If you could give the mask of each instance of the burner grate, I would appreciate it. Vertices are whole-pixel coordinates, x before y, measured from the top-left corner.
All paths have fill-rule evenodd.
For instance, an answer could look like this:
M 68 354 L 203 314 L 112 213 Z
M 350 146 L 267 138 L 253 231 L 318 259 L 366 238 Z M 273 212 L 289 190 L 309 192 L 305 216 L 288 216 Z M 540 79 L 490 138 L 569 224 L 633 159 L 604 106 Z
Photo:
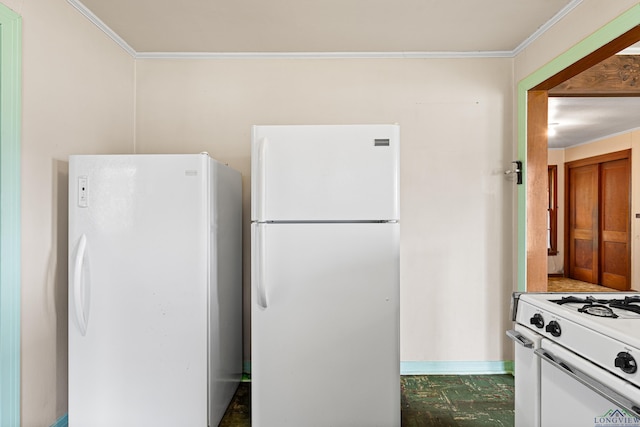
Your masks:
M 584 298 L 581 298 L 573 296 L 569 296 L 567 297 L 563 297 L 559 300 L 550 300 L 550 301 L 560 305 L 570 303 L 597 304 L 607 304 L 610 302 L 616 300 L 601 299 L 597 299 L 591 296 L 588 296 Z
M 559 305 L 568 304 L 585 304 L 577 311 L 594 316 L 602 317 L 615 318 L 619 317 L 612 311 L 615 309 L 624 310 L 640 314 L 640 296 L 628 296 L 623 299 L 599 299 L 589 296 L 583 298 L 574 296 L 570 296 L 566 297 L 562 297 L 561 299 L 549 300 Z
M 629 311 L 640 314 L 640 306 L 633 302 L 640 302 L 640 300 L 636 297 L 630 298 L 632 297 L 628 297 L 623 300 L 614 300 L 609 303 L 610 307 Z
M 604 305 L 598 304 L 587 304 L 577 310 L 583 313 L 599 317 L 617 318 L 618 317 L 613 311 L 610 307 Z

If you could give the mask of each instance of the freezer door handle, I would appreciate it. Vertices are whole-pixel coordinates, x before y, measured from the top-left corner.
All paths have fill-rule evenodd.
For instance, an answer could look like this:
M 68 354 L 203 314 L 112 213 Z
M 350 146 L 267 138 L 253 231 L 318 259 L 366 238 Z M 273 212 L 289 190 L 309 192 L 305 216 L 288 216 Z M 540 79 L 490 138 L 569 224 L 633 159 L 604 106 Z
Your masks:
M 265 265 L 264 260 L 265 252 L 264 231 L 263 227 L 258 226 L 256 229 L 255 240 L 256 250 L 253 254 L 254 258 L 256 286 L 257 301 L 258 305 L 264 309 L 267 309 L 267 302 L 265 276 Z
M 84 303 L 85 291 L 85 285 L 83 272 L 83 268 L 85 264 L 87 245 L 86 235 L 83 233 L 79 240 L 74 261 L 73 278 L 73 298 L 76 318 L 81 335 L 85 337 L 87 326 Z
M 534 347 L 534 342 L 515 330 L 508 330 L 507 332 L 506 330 L 506 335 L 515 342 L 521 345 L 526 348 L 530 349 Z
M 595 379 L 566 362 L 547 350 L 541 348 L 534 350 L 534 353 L 543 360 L 549 363 L 559 369 L 570 377 L 581 383 L 602 397 L 636 415 L 640 415 L 640 408 L 632 401 Z
M 266 179 L 266 162 L 267 138 L 262 138 L 258 141 L 257 154 L 257 164 L 256 162 L 257 171 L 256 182 L 259 187 L 255 189 L 256 199 L 255 198 L 257 219 L 264 220 L 265 218 L 265 201 Z

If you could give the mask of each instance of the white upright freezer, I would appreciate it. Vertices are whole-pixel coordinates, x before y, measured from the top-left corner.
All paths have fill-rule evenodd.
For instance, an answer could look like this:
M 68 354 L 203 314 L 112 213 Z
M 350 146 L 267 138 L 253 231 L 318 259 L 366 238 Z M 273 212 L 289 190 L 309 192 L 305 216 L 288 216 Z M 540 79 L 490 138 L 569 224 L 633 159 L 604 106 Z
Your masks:
M 400 427 L 399 296 L 399 127 L 394 125 L 337 125 L 333 126 L 254 126 L 252 143 L 252 426 L 257 427 L 328 427 Z
M 69 427 L 119 426 L 190 427 L 217 426 L 236 389 L 242 372 L 241 313 L 241 178 L 238 172 L 212 159 L 204 153 L 192 155 L 79 155 L 69 157 Z

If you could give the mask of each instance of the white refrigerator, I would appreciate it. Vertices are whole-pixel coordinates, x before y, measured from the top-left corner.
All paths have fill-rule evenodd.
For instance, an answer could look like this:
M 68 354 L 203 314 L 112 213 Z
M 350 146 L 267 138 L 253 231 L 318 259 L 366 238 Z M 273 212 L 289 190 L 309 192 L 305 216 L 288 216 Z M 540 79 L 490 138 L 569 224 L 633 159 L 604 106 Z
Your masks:
M 254 126 L 252 138 L 252 366 L 252 427 L 359 427 L 400 427 L 399 296 L 399 129 L 396 125 L 332 125 L 326 126 Z
M 237 387 L 242 372 L 241 313 L 241 175 L 203 153 L 192 155 L 73 155 L 69 162 L 69 386 L 68 419 L 70 427 L 116 426 L 195 427 L 217 426 Z

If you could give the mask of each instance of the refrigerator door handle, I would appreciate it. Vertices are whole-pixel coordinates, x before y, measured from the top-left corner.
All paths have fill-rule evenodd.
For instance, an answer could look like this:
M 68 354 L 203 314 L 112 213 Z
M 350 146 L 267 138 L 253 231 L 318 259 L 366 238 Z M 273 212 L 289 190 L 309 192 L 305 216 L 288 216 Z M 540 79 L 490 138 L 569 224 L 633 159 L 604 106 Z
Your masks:
M 82 234 L 78 243 L 75 260 L 74 259 L 73 282 L 73 296 L 76 319 L 82 336 L 85 336 L 87 327 L 84 305 L 83 303 L 85 291 L 85 287 L 83 273 L 83 268 L 85 261 L 87 242 L 86 235 Z
M 261 220 L 265 220 L 265 214 L 264 210 L 265 206 L 266 174 L 266 154 L 267 138 L 262 138 L 258 141 L 257 180 L 259 187 L 256 193 L 256 207 L 257 217 Z
M 257 282 L 256 286 L 257 302 L 261 308 L 266 309 L 267 307 L 267 301 L 265 284 L 264 263 L 265 243 L 264 245 L 263 227 L 258 226 L 256 230 L 256 247 L 258 250 L 254 252 L 255 259 L 254 260 L 256 271 L 256 276 Z

